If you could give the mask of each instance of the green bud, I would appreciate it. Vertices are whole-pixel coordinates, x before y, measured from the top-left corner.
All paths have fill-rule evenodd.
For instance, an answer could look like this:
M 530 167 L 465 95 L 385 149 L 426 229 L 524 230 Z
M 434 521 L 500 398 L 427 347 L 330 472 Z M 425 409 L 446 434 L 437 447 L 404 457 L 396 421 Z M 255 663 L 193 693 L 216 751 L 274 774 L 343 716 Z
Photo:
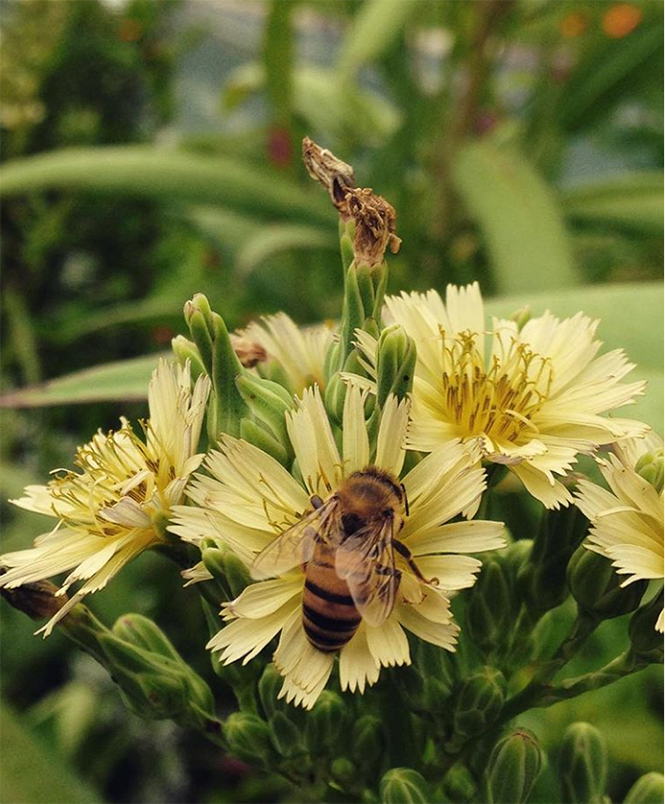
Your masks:
M 270 731 L 266 722 L 256 715 L 245 712 L 237 712 L 230 715 L 224 723 L 224 733 L 231 753 L 238 758 L 249 763 L 259 762 L 266 768 L 275 757 L 271 742 Z
M 343 418 L 343 412 L 347 386 L 338 373 L 335 373 L 330 379 L 326 387 L 324 397 L 326 410 L 336 423 L 341 423 Z
M 583 544 L 575 552 L 568 566 L 568 581 L 571 592 L 581 610 L 599 619 L 609 619 L 632 612 L 638 607 L 647 586 L 647 581 L 636 581 L 625 587 L 621 587 L 621 579 L 613 568 L 610 560 L 588 549 Z
M 644 479 L 654 487 L 658 494 L 662 493 L 664 484 L 664 455 L 663 450 L 654 450 L 656 451 L 646 453 L 640 457 L 635 466 L 635 471 Z
M 287 432 L 285 414 L 294 407 L 294 400 L 286 390 L 276 383 L 250 374 L 246 372 L 236 378 L 236 385 L 244 401 L 253 415 L 266 426 L 268 430 L 287 452 L 291 453 L 291 444 Z
M 284 679 L 272 663 L 265 667 L 258 684 L 258 689 L 259 697 L 263 711 L 268 719 L 277 711 L 283 710 L 283 702 L 277 698 L 283 684 Z
M 545 511 L 542 515 L 539 530 L 534 542 L 530 561 L 523 566 L 519 574 L 519 584 L 531 610 L 541 614 L 558 606 L 569 596 L 566 575 L 570 558 L 581 543 L 586 533 L 588 525 L 586 518 L 574 505 L 556 510 Z
M 139 614 L 132 613 L 121 616 L 113 625 L 112 632 L 121 639 L 152 652 L 159 654 L 171 659 L 179 660 L 180 656 L 168 639 L 157 625 L 151 619 Z
M 624 800 L 624 804 L 662 804 L 664 797 L 664 777 L 661 773 L 652 772 L 640 777 L 630 789 Z
M 463 804 L 472 801 L 476 794 L 477 786 L 473 776 L 466 766 L 458 762 L 446 773 L 443 783 L 443 791 L 445 795 L 450 801 L 459 802 Z
M 489 761 L 486 775 L 487 797 L 489 804 L 503 804 L 507 802 L 518 804 L 526 802 L 540 772 L 542 763 L 542 753 L 534 734 L 525 729 L 519 729 L 498 742 L 493 751 Z
M 560 747 L 558 762 L 558 773 L 562 788 L 564 801 L 574 804 L 601 804 L 604 800 L 605 788 L 607 776 L 607 754 L 605 741 L 599 730 L 587 723 L 574 723 L 564 733 Z
M 346 790 L 356 782 L 358 777 L 358 771 L 352 761 L 347 758 L 341 757 L 336 759 L 331 763 L 330 772 L 332 779 L 342 790 Z M 364 758 L 362 758 L 363 763 L 364 765 Z
M 237 556 L 232 549 L 225 545 L 217 547 L 208 547 L 202 551 L 202 559 L 205 566 L 215 579 L 219 579 L 225 584 L 229 591 L 232 599 L 238 596 L 251 581 L 248 568 Z
M 510 636 L 511 628 L 515 621 L 516 613 L 516 602 L 514 593 L 511 587 L 510 579 L 500 561 L 491 559 L 484 562 L 480 575 L 467 602 L 465 613 L 467 632 L 474 644 L 486 654 L 505 643 Z
M 208 374 L 212 373 L 213 353 L 213 331 L 211 319 L 212 312 L 207 298 L 202 294 L 196 294 L 193 298 L 185 303 L 184 310 L 184 316 L 191 333 L 192 339 L 198 351 L 201 360 Z
M 384 775 L 380 783 L 380 796 L 382 804 L 426 804 L 432 800 L 428 785 L 423 777 L 414 770 L 407 768 L 393 768 Z
M 289 717 L 284 711 L 276 711 L 269 719 L 269 731 L 272 744 L 276 751 L 282 756 L 288 759 L 305 753 L 305 747 L 300 729 Z
M 240 437 L 257 447 L 268 454 L 284 466 L 287 467 L 292 456 L 277 439 L 268 432 L 263 425 L 249 419 L 243 418 L 240 423 Z
M 629 626 L 629 634 L 633 651 L 638 660 L 653 662 L 663 661 L 663 634 L 656 629 L 656 624 L 663 611 L 663 589 L 650 600 L 636 611 L 631 618 Z
M 524 305 L 524 306 L 513 312 L 509 315 L 509 319 L 517 324 L 518 330 L 521 330 L 532 317 L 532 311 L 529 305 Z
M 181 335 L 177 335 L 171 342 L 172 349 L 179 362 L 184 365 L 189 361 L 191 369 L 191 375 L 193 380 L 197 379 L 200 375 L 207 373 L 203 362 L 201 355 L 195 343 Z
M 361 759 L 364 767 L 373 768 L 380 761 L 384 754 L 386 746 L 386 740 L 384 730 L 380 719 L 372 715 L 363 715 L 355 722 L 351 739 L 351 756 Z
M 348 708 L 338 693 L 330 691 L 323 691 L 309 714 L 306 725 L 306 742 L 309 750 L 314 753 L 326 753 L 334 755 L 339 749 L 340 741 L 343 737 L 343 733 L 348 723 Z
M 395 324 L 383 330 L 379 339 L 377 365 L 377 401 L 380 406 L 384 405 L 387 398 L 390 394 L 395 394 L 401 401 L 412 389 L 416 358 L 416 348 L 415 343 L 400 326 Z
M 457 734 L 464 737 L 470 737 L 486 731 L 494 722 L 500 713 L 505 699 L 506 682 L 502 673 L 494 667 L 484 666 L 474 673 L 470 675 L 460 684 L 454 706 L 454 723 Z

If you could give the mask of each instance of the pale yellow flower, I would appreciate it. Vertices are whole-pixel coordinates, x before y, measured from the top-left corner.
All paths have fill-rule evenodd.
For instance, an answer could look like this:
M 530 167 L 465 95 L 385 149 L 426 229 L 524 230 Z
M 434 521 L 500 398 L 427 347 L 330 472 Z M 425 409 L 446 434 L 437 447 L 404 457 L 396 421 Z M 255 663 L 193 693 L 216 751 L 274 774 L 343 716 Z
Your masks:
M 265 547 L 313 510 L 313 496 L 329 501 L 345 478 L 371 465 L 389 472 L 396 480 L 403 472 L 409 403 L 390 396 L 383 410 L 375 450 L 371 448 L 363 410 L 364 395 L 352 384 L 346 394 L 342 431 L 337 441 L 317 389 L 308 389 L 286 421 L 298 466 L 297 479 L 269 455 L 249 443 L 226 436 L 204 462 L 210 476 L 196 474 L 187 491 L 193 505 L 177 507 L 170 530 L 185 540 L 198 543 L 206 536 L 225 542 L 249 567 Z M 338 651 L 341 689 L 360 692 L 377 681 L 381 667 L 411 663 L 405 630 L 448 650 L 454 650 L 458 630 L 449 606 L 449 594 L 473 585 L 481 562 L 466 554 L 503 547 L 502 523 L 481 521 L 449 522 L 480 497 L 485 487 L 482 470 L 473 467 L 474 457 L 455 439 L 429 455 L 402 479 L 410 509 L 398 538 L 410 550 L 422 575 L 439 583 L 424 583 L 396 550 L 394 564 L 401 573 L 395 604 L 386 620 L 375 626 L 363 619 L 353 637 Z M 324 653 L 311 645 L 303 628 L 302 609 L 306 570 L 301 563 L 275 578 L 250 584 L 237 598 L 224 606 L 222 614 L 226 624 L 208 645 L 225 664 L 241 659 L 246 664 L 279 635 L 273 662 L 285 679 L 279 696 L 310 709 L 327 683 L 338 654 Z
M 527 322 L 520 330 L 514 321 L 494 319 L 490 332 L 486 330 L 484 308 L 477 282 L 464 288 L 447 287 L 446 304 L 436 292 L 404 294 L 386 299 L 387 318 L 401 325 L 416 342 L 418 356 L 414 383 L 412 417 L 408 447 L 428 453 L 452 438 L 481 443 L 483 461 L 507 465 L 532 495 L 550 509 L 569 504 L 573 500 L 567 488 L 555 477 L 567 475 L 579 453 L 591 453 L 600 445 L 645 434 L 646 426 L 631 420 L 605 417 L 601 415 L 634 401 L 634 397 L 643 392 L 644 383 L 625 384 L 620 382 L 633 367 L 620 349 L 597 357 L 601 342 L 594 340 L 597 323 L 581 313 L 561 321 L 548 312 Z M 376 368 L 376 342 L 359 332 L 359 344 L 370 375 Z
M 268 361 L 257 366 L 259 373 L 282 384 L 294 393 L 300 393 L 307 387 L 315 383 L 323 389 L 325 384 L 324 367 L 326 356 L 334 337 L 333 330 L 327 324 L 300 328 L 283 312 L 250 323 L 246 328 L 238 332 L 238 336 L 248 341 L 257 343 L 266 351 Z
M 133 558 L 145 550 L 166 540 L 165 530 L 172 506 L 182 501 L 188 477 L 200 464 L 204 455 L 196 454 L 210 383 L 206 377 L 199 377 L 192 391 L 189 366 L 182 368 L 160 361 L 149 385 L 149 420 L 143 424 L 145 441 L 136 434 L 127 420 L 123 418 L 120 430 L 106 434 L 98 432 L 89 443 L 78 449 L 74 462 L 80 471 L 65 471 L 43 486 L 28 486 L 24 497 L 12 502 L 25 509 L 54 517 L 59 520 L 53 529 L 37 538 L 33 548 L 6 554 L 0 557 L 0 564 L 8 570 L 0 579 L 0 586 L 12 588 L 70 571 L 58 593 L 65 594 L 75 582 L 85 582 L 42 630 L 48 636 L 57 621 L 87 594 L 101 589 Z
M 584 478 L 580 481 L 575 503 L 590 521 L 590 534 L 585 546 L 611 560 L 618 574 L 627 576 L 621 586 L 625 586 L 637 580 L 663 579 L 664 573 L 664 529 L 663 490 L 656 488 L 636 471 L 641 457 L 649 453 L 659 455 L 662 462 L 663 440 L 651 432 L 647 438 L 628 441 L 606 459 L 598 459 L 599 468 L 609 487 L 609 491 Z M 661 612 L 655 628 L 663 632 L 663 612 Z

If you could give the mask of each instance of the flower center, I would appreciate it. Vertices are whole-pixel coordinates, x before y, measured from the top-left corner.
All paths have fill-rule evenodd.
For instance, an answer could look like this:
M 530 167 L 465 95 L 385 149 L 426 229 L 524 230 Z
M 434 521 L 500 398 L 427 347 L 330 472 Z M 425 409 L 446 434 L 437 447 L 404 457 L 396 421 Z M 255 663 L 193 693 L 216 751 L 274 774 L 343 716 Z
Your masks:
M 444 342 L 443 358 L 441 415 L 458 426 L 461 437 L 485 435 L 493 440 L 516 442 L 525 430 L 538 431 L 531 420 L 548 397 L 552 379 L 552 369 L 549 360 L 531 351 L 528 346 L 513 339 L 492 354 L 488 368 L 476 344 L 477 334 L 466 331 L 458 334 L 453 341 Z

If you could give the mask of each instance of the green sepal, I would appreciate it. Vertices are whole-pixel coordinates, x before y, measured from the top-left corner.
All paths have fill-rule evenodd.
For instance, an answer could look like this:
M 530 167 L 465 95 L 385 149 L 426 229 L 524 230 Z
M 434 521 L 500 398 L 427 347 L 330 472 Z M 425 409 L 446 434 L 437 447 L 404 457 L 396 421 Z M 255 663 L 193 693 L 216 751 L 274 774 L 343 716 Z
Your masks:
M 332 781 L 343 791 L 347 790 L 352 787 L 357 783 L 358 775 L 358 769 L 354 763 L 349 759 L 345 757 L 340 757 L 333 760 L 330 766 L 330 773 Z M 363 766 L 365 762 L 364 757 L 362 757 Z
M 652 485 L 658 494 L 662 494 L 664 483 L 664 457 L 663 450 L 655 450 L 645 454 L 640 457 L 635 466 L 635 472 L 638 474 L 651 485 Z
M 237 388 L 236 383 L 237 377 L 245 372 L 234 350 L 225 324 L 221 316 L 213 312 L 212 317 L 214 343 L 212 372 L 211 376 L 217 409 L 216 424 L 217 430 L 235 436 L 239 435 L 241 418 L 247 414 L 247 408 Z
M 174 647 L 158 626 L 150 619 L 140 614 L 132 613 L 124 615 L 117 619 L 113 626 L 112 631 L 120 638 L 137 646 L 172 659 L 179 660 L 180 656 Z
M 500 714 L 505 699 L 506 681 L 502 673 L 496 668 L 489 666 L 484 666 L 464 679 L 459 685 L 456 691 L 453 717 L 456 734 L 462 737 L 468 738 L 485 732 L 494 722 Z
M 465 804 L 472 801 L 476 794 L 477 789 L 477 785 L 473 776 L 466 766 L 459 761 L 446 773 L 443 783 L 443 791 L 450 801 L 458 802 Z
M 485 560 L 479 577 L 469 597 L 465 610 L 465 617 L 467 633 L 476 647 L 486 655 L 498 650 L 509 642 L 517 614 L 518 602 L 509 573 L 500 558 Z
M 248 712 L 235 712 L 228 717 L 224 724 L 224 733 L 231 753 L 238 758 L 251 764 L 261 764 L 265 769 L 278 759 L 272 746 L 270 732 L 268 724 L 256 715 Z
M 355 330 L 362 327 L 366 315 L 360 290 L 358 286 L 358 282 L 356 264 L 352 263 L 347 272 L 345 280 L 343 309 L 340 327 L 340 352 L 338 356 L 339 362 L 338 367 L 340 370 L 354 346 Z
M 486 774 L 486 799 L 489 804 L 504 804 L 509 801 L 513 804 L 522 804 L 527 801 L 531 791 L 540 773 L 542 765 L 542 752 L 533 733 L 525 729 L 519 729 L 498 742 L 495 747 L 490 758 Z
M 184 316 L 194 343 L 207 373 L 212 376 L 213 362 L 213 331 L 211 323 L 212 312 L 207 299 L 203 294 L 195 294 L 192 300 L 186 301 L 184 308 Z
M 427 804 L 432 801 L 431 791 L 423 776 L 414 770 L 407 768 L 394 768 L 385 773 L 380 783 L 380 796 L 382 804 Z
M 265 715 L 268 720 L 276 711 L 283 711 L 285 704 L 284 700 L 278 699 L 278 695 L 282 687 L 284 679 L 272 663 L 268 663 L 265 668 L 258 683 L 258 693 L 261 706 Z
M 200 353 L 195 343 L 181 335 L 172 338 L 171 344 L 172 350 L 178 361 L 184 366 L 189 360 L 192 381 L 194 381 L 200 376 L 207 373 Z
M 573 723 L 564 734 L 559 748 L 558 765 L 558 774 L 563 794 L 563 800 L 572 804 L 601 804 L 604 800 L 608 766 L 607 752 L 604 738 L 598 729 L 587 723 Z
M 664 797 L 665 780 L 663 774 L 655 772 L 651 772 L 639 778 L 630 789 L 624 799 L 624 804 L 662 804 Z
M 277 439 L 265 430 L 263 426 L 250 419 L 242 418 L 240 425 L 240 437 L 252 444 L 268 454 L 284 466 L 287 467 L 292 456 Z
M 373 771 L 384 756 L 386 748 L 386 738 L 381 720 L 373 715 L 366 714 L 358 718 L 354 724 L 351 740 L 351 756 L 361 758 L 363 766 Z
M 621 586 L 622 580 L 613 567 L 611 560 L 588 549 L 583 545 L 577 549 L 569 563 L 567 576 L 570 590 L 580 609 L 598 620 L 614 618 L 634 611 L 639 605 L 648 585 L 646 580 L 635 581 L 625 587 Z

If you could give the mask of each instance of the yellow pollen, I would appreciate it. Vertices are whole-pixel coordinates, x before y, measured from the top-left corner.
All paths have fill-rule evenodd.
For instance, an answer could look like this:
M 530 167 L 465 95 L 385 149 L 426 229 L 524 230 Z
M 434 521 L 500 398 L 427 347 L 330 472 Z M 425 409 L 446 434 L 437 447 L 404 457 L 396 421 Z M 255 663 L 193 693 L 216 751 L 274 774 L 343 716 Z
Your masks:
M 527 345 L 513 340 L 500 355 L 493 354 L 487 368 L 476 344 L 478 334 L 467 331 L 458 334 L 454 340 L 443 343 L 443 365 L 439 417 L 457 424 L 461 438 L 484 435 L 494 440 L 517 442 L 525 430 L 538 431 L 532 419 L 549 395 L 552 379 L 552 368 L 549 360 L 531 351 Z

